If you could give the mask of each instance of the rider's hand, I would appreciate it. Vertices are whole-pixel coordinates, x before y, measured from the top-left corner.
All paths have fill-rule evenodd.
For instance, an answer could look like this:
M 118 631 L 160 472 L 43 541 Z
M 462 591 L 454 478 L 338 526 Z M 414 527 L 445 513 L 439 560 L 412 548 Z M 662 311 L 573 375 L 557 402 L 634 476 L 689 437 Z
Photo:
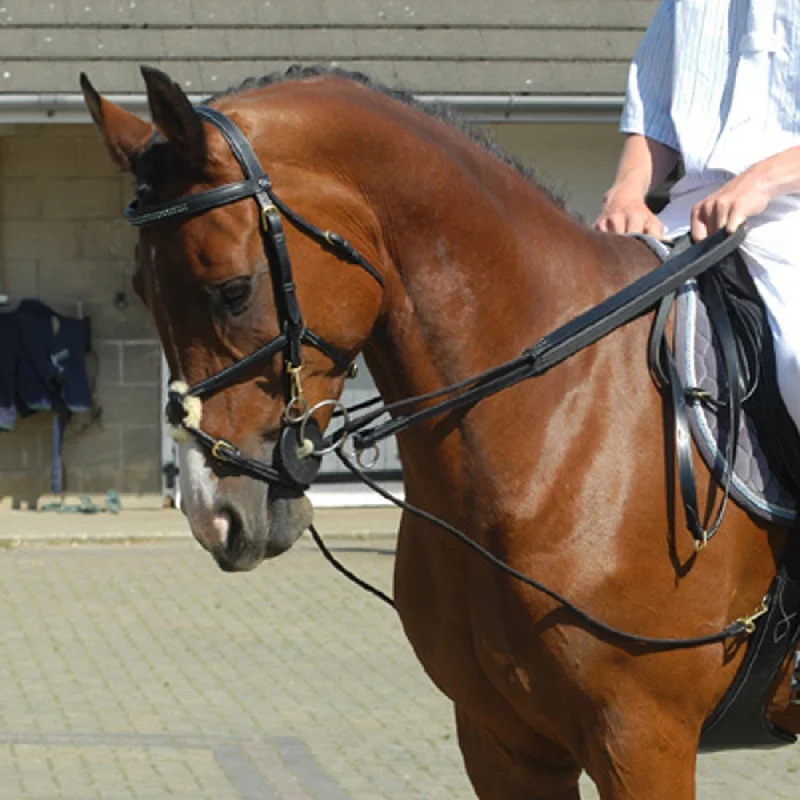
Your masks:
M 694 206 L 691 216 L 691 229 L 693 240 L 699 241 L 714 232 L 724 228 L 731 233 L 738 229 L 749 217 L 762 213 L 773 199 L 770 189 L 763 179 L 759 168 L 751 168 L 731 180 L 716 191 Z
M 603 210 L 594 223 L 594 227 L 600 231 L 624 234 L 637 233 L 647 233 L 660 240 L 664 233 L 664 225 L 650 210 L 639 193 L 616 192 L 613 188 L 605 195 L 603 203 Z

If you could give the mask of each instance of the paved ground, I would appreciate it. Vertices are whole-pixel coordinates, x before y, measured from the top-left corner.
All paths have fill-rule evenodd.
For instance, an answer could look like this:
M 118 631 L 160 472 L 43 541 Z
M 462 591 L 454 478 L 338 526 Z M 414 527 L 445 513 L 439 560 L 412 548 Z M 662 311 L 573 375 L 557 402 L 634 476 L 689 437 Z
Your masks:
M 467 800 L 473 795 L 462 772 L 448 704 L 421 674 L 391 610 L 358 590 L 332 571 L 309 542 L 248 575 L 223 575 L 187 536 L 181 519 L 173 514 L 80 517 L 1 513 L 0 521 L 0 659 L 0 800 L 208 798 L 212 800 Z M 800 784 L 800 748 L 775 753 L 715 756 L 701 760 L 699 798 L 797 798 Z M 330 530 L 338 555 L 363 576 L 382 587 L 389 588 L 394 541 L 388 536 L 347 538 L 347 530 L 391 530 L 392 514 L 372 513 L 321 515 L 318 527 Z M 13 543 L 25 533 L 26 545 Z M 29 543 L 36 533 L 45 541 Z

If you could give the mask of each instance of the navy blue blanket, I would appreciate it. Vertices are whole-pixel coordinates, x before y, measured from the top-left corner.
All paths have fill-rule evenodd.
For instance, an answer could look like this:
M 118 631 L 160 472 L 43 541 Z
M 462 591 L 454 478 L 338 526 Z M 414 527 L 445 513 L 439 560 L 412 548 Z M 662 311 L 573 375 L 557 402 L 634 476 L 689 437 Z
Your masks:
M 0 430 L 13 430 L 17 415 L 26 415 L 39 411 L 75 412 L 91 410 L 92 398 L 85 365 L 85 355 L 89 348 L 90 327 L 88 318 L 78 319 L 58 314 L 39 300 L 23 300 L 14 311 L 0 313 Z

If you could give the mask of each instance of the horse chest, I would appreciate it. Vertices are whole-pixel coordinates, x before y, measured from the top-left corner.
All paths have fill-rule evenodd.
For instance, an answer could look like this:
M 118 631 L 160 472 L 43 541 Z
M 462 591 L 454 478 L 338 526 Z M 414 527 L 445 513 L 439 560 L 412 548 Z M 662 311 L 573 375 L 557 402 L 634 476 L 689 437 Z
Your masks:
M 559 679 L 555 667 L 553 635 L 543 636 L 526 622 L 522 627 L 514 623 L 518 616 L 528 616 L 529 609 L 518 606 L 518 613 L 509 614 L 507 595 L 499 575 L 469 564 L 469 555 L 454 551 L 446 544 L 434 543 L 420 531 L 420 539 L 399 539 L 395 575 L 395 599 L 405 632 L 422 666 L 438 688 L 459 706 L 469 708 L 485 719 L 492 719 L 495 726 L 534 724 L 545 688 L 553 688 Z

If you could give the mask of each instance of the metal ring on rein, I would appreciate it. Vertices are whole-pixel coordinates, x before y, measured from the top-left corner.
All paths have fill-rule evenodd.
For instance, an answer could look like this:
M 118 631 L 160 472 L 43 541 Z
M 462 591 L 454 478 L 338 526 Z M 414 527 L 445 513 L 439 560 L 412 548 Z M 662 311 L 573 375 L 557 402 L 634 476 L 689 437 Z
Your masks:
M 366 471 L 370 470 L 376 466 L 380 458 L 380 448 L 378 444 L 373 444 L 364 449 L 357 449 L 353 445 L 351 454 L 346 453 L 344 449 L 344 445 L 349 440 L 348 436 L 343 438 L 341 452 L 346 458 L 353 458 L 360 469 Z M 371 458 L 367 459 L 366 454 L 371 454 Z
M 342 418 L 343 422 L 343 426 L 336 436 L 328 446 L 312 450 L 306 454 L 320 457 L 333 452 L 343 446 L 349 437 L 347 426 L 350 418 L 347 410 L 340 400 L 331 398 L 323 400 L 310 407 L 307 407 L 305 412 L 299 420 L 300 425 L 299 434 L 299 438 L 302 443 L 306 443 L 306 429 L 308 422 L 319 409 L 329 406 L 334 407 L 334 412 L 338 411 Z
M 381 452 L 378 444 L 371 444 L 368 448 L 356 451 L 356 461 L 360 468 L 364 470 L 371 470 L 376 466 L 380 458 Z M 366 454 L 371 454 L 371 458 L 367 459 Z

